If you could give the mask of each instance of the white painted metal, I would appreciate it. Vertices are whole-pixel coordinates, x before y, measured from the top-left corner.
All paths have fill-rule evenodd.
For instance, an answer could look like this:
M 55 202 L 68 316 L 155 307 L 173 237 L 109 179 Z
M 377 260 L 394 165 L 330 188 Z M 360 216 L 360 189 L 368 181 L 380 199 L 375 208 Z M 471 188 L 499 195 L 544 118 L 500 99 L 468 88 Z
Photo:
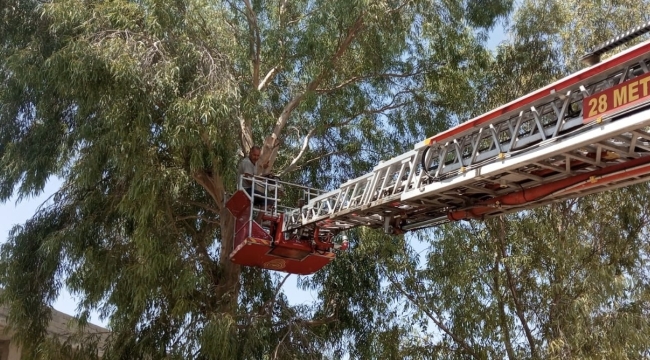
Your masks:
M 582 115 L 582 101 L 589 96 L 646 73 L 650 64 L 650 56 L 644 48 L 643 53 L 629 60 L 624 52 L 612 58 L 625 60 L 603 72 L 586 76 L 588 69 L 571 76 L 585 81 L 572 82 L 571 88 L 555 89 L 560 81 L 534 93 L 536 99 L 513 110 L 508 105 L 518 104 L 517 100 L 488 114 L 489 121 L 477 121 L 471 126 L 459 127 L 462 131 L 451 130 L 419 144 L 411 151 L 379 164 L 369 173 L 344 183 L 340 188 L 311 199 L 303 208 L 286 211 L 284 231 L 317 227 L 338 231 L 358 226 L 384 227 L 389 232 L 393 227 L 408 230 L 437 225 L 447 221 L 447 212 L 471 208 L 481 201 L 650 155 L 650 106 L 648 102 L 584 125 Z M 574 192 L 569 189 L 521 206 L 516 209 L 496 209 L 487 216 L 510 212 L 557 200 L 602 191 L 602 186 Z M 611 187 L 618 187 L 646 180 L 645 174 L 613 183 Z M 633 51 L 643 45 L 650 50 L 650 43 L 644 43 L 628 51 Z

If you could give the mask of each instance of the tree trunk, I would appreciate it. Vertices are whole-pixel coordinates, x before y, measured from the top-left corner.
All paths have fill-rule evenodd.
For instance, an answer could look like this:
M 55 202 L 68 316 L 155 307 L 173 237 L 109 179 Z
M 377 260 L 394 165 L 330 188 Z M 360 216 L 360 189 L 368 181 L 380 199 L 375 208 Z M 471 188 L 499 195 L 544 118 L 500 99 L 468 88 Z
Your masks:
M 234 263 L 229 259 L 229 255 L 233 249 L 234 243 L 234 234 L 235 218 L 225 206 L 221 211 L 221 247 L 219 263 L 221 270 L 220 276 L 218 280 L 217 290 L 217 296 L 220 306 L 221 312 L 229 313 L 234 315 L 237 308 L 237 301 L 240 289 L 240 284 L 239 279 L 241 272 L 241 266 Z

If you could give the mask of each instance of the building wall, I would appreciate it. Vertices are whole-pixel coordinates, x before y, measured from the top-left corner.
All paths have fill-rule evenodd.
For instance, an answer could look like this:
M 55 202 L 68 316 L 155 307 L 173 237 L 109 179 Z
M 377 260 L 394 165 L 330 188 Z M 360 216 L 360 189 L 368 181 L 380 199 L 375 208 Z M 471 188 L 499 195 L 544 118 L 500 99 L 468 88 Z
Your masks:
M 12 340 L 12 333 L 6 333 L 8 314 L 8 310 L 5 306 L 0 306 L 0 360 L 21 360 L 21 351 Z M 48 332 L 50 335 L 65 339 L 75 332 L 76 326 L 74 317 L 52 309 L 52 319 L 48 327 Z M 85 332 L 91 334 L 100 334 L 100 357 L 104 351 L 101 350 L 110 333 L 108 329 L 92 324 L 88 324 L 84 329 Z

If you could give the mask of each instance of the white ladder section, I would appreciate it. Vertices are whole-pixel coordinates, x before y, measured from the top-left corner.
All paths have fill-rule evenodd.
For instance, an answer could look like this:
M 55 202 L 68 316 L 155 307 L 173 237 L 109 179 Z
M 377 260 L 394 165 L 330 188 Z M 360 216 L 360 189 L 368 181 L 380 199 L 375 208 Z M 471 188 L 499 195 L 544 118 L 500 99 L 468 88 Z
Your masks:
M 422 142 L 411 151 L 377 165 L 372 172 L 342 184 L 340 188 L 311 199 L 304 207 L 285 212 L 284 231 L 318 226 L 335 232 L 358 226 L 384 227 L 388 232 L 397 227 L 404 231 L 437 225 L 448 221 L 448 213 L 483 206 L 491 199 L 588 173 L 629 162 L 631 166 L 650 154 L 650 114 L 648 98 L 625 109 L 585 122 L 583 116 L 583 100 L 591 95 L 610 89 L 624 82 L 648 74 L 650 62 L 650 42 L 646 42 L 602 62 Z M 587 187 L 572 187 L 516 207 L 494 209 L 485 214 L 491 216 L 537 206 L 552 201 L 605 190 L 600 185 Z M 609 189 L 647 180 L 648 175 L 640 171 L 631 176 L 606 183 Z

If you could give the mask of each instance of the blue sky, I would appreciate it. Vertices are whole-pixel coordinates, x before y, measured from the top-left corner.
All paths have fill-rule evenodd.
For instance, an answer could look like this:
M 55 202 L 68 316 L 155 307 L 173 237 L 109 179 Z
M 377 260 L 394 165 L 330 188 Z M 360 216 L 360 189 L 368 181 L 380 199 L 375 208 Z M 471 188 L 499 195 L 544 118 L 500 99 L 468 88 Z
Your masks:
M 25 199 L 18 204 L 15 197 L 3 204 L 0 204 L 0 241 L 5 242 L 8 237 L 9 232 L 14 225 L 22 224 L 34 214 L 37 208 L 53 194 L 60 186 L 62 182 L 58 179 L 51 179 L 47 184 L 42 194 L 36 197 Z M 312 303 L 315 299 L 315 294 L 297 289 L 296 284 L 297 280 L 297 276 L 292 276 L 287 281 L 284 287 L 288 297 L 292 299 L 294 303 Z M 68 314 L 74 315 L 76 312 L 76 300 L 66 291 L 62 291 L 60 297 L 53 305 L 55 309 Z M 498 44 L 505 39 L 505 34 L 503 26 L 499 25 L 491 32 L 488 44 L 490 48 L 495 49 Z M 91 318 L 91 322 L 96 324 L 105 326 L 107 322 L 101 321 L 95 313 Z

